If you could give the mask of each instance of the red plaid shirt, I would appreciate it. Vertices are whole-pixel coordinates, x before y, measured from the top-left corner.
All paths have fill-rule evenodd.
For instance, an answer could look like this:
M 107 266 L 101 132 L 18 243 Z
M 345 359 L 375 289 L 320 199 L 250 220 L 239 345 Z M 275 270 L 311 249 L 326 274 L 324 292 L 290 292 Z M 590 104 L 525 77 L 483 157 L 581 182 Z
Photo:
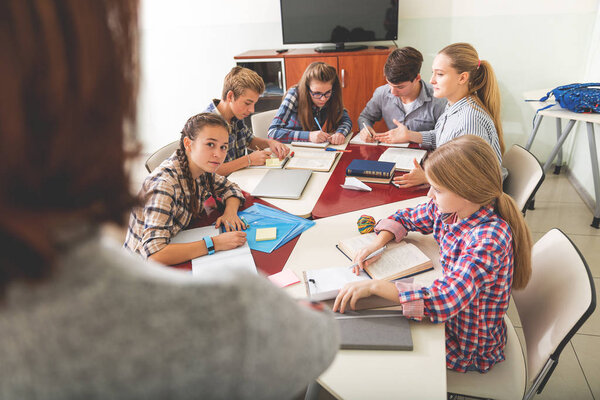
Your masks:
M 511 230 L 507 223 L 496 214 L 492 206 L 483 207 L 466 219 L 455 221 L 455 215 L 441 214 L 434 202 L 430 201 L 411 209 L 400 210 L 377 225 L 396 234 L 396 240 L 400 239 L 409 231 L 416 231 L 426 234 L 432 233 L 440 248 L 440 260 L 444 275 L 430 286 L 399 292 L 400 302 L 413 306 L 422 302 L 422 315 L 427 316 L 435 323 L 446 322 L 446 357 L 447 367 L 462 372 L 472 368 L 484 372 L 504 359 L 504 347 L 506 343 L 506 328 L 503 319 L 509 304 L 513 270 L 513 251 Z M 389 227 L 396 224 L 398 229 Z

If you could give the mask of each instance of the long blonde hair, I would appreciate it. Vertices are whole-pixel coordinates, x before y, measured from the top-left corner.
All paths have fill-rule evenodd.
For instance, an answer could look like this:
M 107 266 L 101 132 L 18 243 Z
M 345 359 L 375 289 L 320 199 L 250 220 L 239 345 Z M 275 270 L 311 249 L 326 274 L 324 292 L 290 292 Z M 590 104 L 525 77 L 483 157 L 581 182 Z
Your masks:
M 468 94 L 481 107 L 489 114 L 493 121 L 497 131 L 501 153 L 503 154 L 505 149 L 502 126 L 500 116 L 501 101 L 500 100 L 500 92 L 494 71 L 490 63 L 485 60 L 480 60 L 477 52 L 471 44 L 467 43 L 454 43 L 443 48 L 439 53 L 445 55 L 450 58 L 452 67 L 460 74 L 464 72 L 469 72 Z
M 314 116 L 312 110 L 312 100 L 309 89 L 310 84 L 313 80 L 332 83 L 332 93 L 327 103 L 327 115 L 326 120 L 322 127 L 324 132 L 332 132 L 336 130 L 343 115 L 343 109 L 342 90 L 337 73 L 335 68 L 323 62 L 313 62 L 305 70 L 297 86 L 298 96 L 298 115 L 303 129 L 311 131 L 318 129 L 314 120 Z
M 486 141 L 474 135 L 463 135 L 437 148 L 425 162 L 424 168 L 428 177 L 434 185 L 439 185 L 463 198 L 476 204 L 485 205 L 494 204 L 496 212 L 508 223 L 512 232 L 512 241 L 514 256 L 513 288 L 521 289 L 526 286 L 531 274 L 531 252 L 532 242 L 531 235 L 522 214 L 511 197 L 502 191 L 502 184 L 501 171 L 494 151 Z

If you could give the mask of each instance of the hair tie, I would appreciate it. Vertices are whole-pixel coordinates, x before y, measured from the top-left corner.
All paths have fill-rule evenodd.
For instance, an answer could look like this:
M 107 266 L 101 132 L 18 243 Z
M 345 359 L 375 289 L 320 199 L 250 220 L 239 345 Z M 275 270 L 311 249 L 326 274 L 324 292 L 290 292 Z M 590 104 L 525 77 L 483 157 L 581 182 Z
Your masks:
M 374 231 L 375 221 L 373 217 L 368 215 L 361 215 L 357 222 L 358 231 L 362 234 L 364 234 L 369 233 Z
M 481 64 L 481 60 L 479 59 L 478 59 L 478 64 L 477 68 L 478 70 Z

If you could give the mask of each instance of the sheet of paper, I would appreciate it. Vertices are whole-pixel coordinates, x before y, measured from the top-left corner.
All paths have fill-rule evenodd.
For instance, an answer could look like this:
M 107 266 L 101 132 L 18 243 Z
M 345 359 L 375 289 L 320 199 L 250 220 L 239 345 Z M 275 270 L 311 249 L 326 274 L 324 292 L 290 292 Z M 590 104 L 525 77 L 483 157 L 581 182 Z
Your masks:
M 208 272 L 214 269 L 228 269 L 237 270 L 241 269 L 257 273 L 256 267 L 247 241 L 244 245 L 235 249 L 223 251 L 218 251 L 211 255 L 202 256 L 191 260 L 192 264 L 192 272 L 194 275 Z M 221 233 L 218 229 L 213 225 L 181 231 L 171 239 L 171 243 L 187 243 L 202 240 L 203 237 L 208 236 L 212 237 Z
M 300 280 L 293 270 L 289 269 L 285 269 L 280 272 L 269 276 L 269 280 L 277 286 L 283 288 L 300 282 Z
M 320 269 L 310 270 L 305 271 L 308 287 L 311 293 L 309 293 L 311 300 L 319 301 L 331 299 L 335 298 L 343 286 L 348 283 L 370 279 L 368 275 L 363 270 L 359 275 L 355 275 L 347 266 L 342 267 L 336 267 Z
M 346 177 L 345 180 L 344 184 L 340 185 L 342 188 L 347 189 L 361 191 L 372 191 L 372 188 L 367 185 L 358 179 L 354 177 Z
M 329 171 L 334 163 L 338 153 L 334 152 L 328 152 L 320 150 L 297 150 L 294 155 L 286 165 L 286 168 L 291 169 L 307 169 L 319 171 Z
M 300 142 L 296 141 L 291 143 L 292 146 L 303 147 L 326 148 L 329 144 L 329 142 L 316 143 L 307 141 L 308 142 Z

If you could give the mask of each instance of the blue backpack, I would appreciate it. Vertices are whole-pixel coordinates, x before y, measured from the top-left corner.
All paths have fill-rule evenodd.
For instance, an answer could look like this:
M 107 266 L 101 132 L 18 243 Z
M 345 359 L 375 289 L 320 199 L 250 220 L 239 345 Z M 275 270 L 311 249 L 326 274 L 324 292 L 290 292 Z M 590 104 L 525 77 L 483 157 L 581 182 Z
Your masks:
M 600 83 L 576 83 L 557 87 L 548 92 L 548 93 L 538 101 L 546 101 L 549 97 L 553 95 L 560 106 L 571 111 L 579 113 L 600 113 Z M 545 108 L 551 107 L 553 105 L 546 107 Z

